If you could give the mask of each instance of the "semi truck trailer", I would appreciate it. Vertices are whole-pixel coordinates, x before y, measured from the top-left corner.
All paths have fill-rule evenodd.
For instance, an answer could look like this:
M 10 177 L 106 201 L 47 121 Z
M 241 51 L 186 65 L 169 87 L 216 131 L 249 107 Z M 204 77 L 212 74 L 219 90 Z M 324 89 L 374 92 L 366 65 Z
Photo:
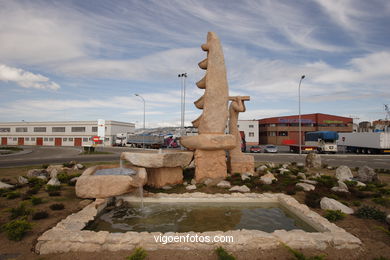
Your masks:
M 390 154 L 390 132 L 355 132 L 353 133 L 339 133 L 339 137 L 338 142 L 339 150 L 346 152 L 362 154 Z

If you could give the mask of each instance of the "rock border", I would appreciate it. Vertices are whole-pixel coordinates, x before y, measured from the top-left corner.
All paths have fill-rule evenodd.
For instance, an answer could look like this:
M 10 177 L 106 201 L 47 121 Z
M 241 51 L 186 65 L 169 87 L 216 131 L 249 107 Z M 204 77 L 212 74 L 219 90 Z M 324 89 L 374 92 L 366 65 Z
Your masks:
M 292 197 L 281 193 L 272 194 L 268 193 L 259 194 L 255 193 L 210 194 L 195 192 L 196 193 L 173 194 L 166 194 L 162 193 L 150 194 L 144 198 L 144 202 L 183 202 L 244 202 L 277 203 L 291 212 L 317 230 L 319 232 L 306 232 L 302 230 L 277 230 L 271 233 L 255 230 L 237 230 L 224 232 L 220 231 L 204 232 L 169 233 L 151 232 L 136 232 L 112 233 L 105 231 L 96 232 L 82 229 L 100 213 L 107 205 L 110 199 L 98 199 L 80 211 L 70 215 L 39 237 L 35 249 L 37 253 L 42 254 L 74 252 L 82 251 L 86 252 L 132 250 L 137 247 L 142 247 L 146 250 L 171 249 L 176 250 L 188 250 L 192 249 L 211 250 L 218 246 L 222 246 L 230 251 L 237 251 L 243 248 L 264 250 L 276 248 L 283 243 L 295 249 L 314 249 L 323 250 L 329 247 L 337 249 L 359 249 L 362 243 L 358 238 L 332 223 L 296 200 Z M 188 235 L 186 234 L 209 236 L 221 235 L 234 237 L 234 243 L 174 243 L 162 244 L 155 241 L 154 236 L 165 235 Z M 116 198 L 129 202 L 140 202 L 138 197 L 122 195 Z

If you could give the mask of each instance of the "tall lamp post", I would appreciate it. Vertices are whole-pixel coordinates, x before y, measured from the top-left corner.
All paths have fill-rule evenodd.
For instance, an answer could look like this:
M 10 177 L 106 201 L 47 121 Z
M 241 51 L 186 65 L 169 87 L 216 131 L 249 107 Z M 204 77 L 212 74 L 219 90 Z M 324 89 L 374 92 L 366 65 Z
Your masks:
M 301 150 L 302 144 L 301 127 L 301 100 L 300 89 L 302 80 L 305 78 L 305 75 L 302 75 L 299 82 L 298 94 L 299 96 L 299 117 L 298 121 L 299 125 L 299 153 L 301 156 L 302 152 Z
M 183 73 L 178 75 L 178 77 L 182 79 L 181 82 L 181 135 L 184 135 L 184 131 L 185 113 L 185 103 L 186 87 L 186 83 L 187 73 Z
M 144 130 L 143 137 L 143 149 L 145 149 L 145 100 L 141 95 L 137 94 L 134 95 L 137 96 L 141 98 L 143 102 L 143 132 Z

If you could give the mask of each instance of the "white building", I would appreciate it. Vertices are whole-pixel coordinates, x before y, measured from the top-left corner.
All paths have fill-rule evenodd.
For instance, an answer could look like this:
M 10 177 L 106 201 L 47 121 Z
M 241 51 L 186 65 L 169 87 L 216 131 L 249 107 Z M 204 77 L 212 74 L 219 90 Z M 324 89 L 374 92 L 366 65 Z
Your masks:
M 258 145 L 259 143 L 259 124 L 258 120 L 238 120 L 238 127 L 239 131 L 243 131 L 245 134 L 245 138 L 247 146 L 250 145 Z
M 0 123 L 0 133 L 1 145 L 27 145 L 50 146 L 87 146 L 93 144 L 92 137 L 97 136 L 98 128 L 97 121 L 61 121 L 59 122 L 14 122 Z M 134 133 L 135 128 L 135 124 L 108 120 L 105 123 L 105 138 L 104 145 L 111 146 L 115 141 L 116 134 L 121 133 Z

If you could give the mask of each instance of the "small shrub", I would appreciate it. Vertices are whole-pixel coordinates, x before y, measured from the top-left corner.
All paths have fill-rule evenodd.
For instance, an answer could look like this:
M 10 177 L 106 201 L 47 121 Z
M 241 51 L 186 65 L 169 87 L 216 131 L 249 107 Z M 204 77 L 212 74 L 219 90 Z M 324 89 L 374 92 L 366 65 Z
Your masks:
M 323 255 L 314 256 L 310 257 L 307 257 L 302 253 L 296 250 L 291 248 L 288 246 L 284 244 L 283 245 L 294 255 L 295 259 L 300 260 L 324 260 L 325 258 L 325 256 Z
M 146 252 L 143 248 L 139 247 L 137 248 L 136 248 L 134 252 L 129 256 L 125 259 L 130 260 L 142 260 L 146 258 L 147 257 L 147 253 Z
M 25 204 L 24 203 L 20 203 L 20 205 L 18 207 L 9 209 L 10 214 L 11 212 L 10 219 L 15 219 L 21 217 L 28 216 L 30 214 L 31 210 L 26 208 Z
M 48 217 L 50 215 L 45 211 L 40 211 L 35 213 L 34 213 L 32 217 L 33 220 L 38 220 L 43 219 Z
M 13 220 L 7 223 L 2 226 L 2 230 L 5 231 L 6 234 L 9 240 L 20 241 L 27 231 L 31 230 L 32 228 L 32 224 L 30 223 L 25 219 L 16 219 L 18 220 Z
M 310 207 L 315 208 L 319 208 L 320 206 L 320 200 L 321 200 L 323 196 L 322 194 L 315 191 L 310 191 L 305 194 L 305 204 Z
M 58 185 L 46 185 L 46 190 L 47 192 L 58 191 L 62 188 L 61 187 L 60 185 L 56 186 Z
M 37 205 L 42 203 L 42 198 L 32 196 L 31 199 L 32 206 L 33 205 Z
M 318 183 L 318 184 L 325 187 L 330 188 L 334 187 L 337 183 L 337 179 L 331 176 L 323 175 L 314 179 L 319 182 Z
M 386 217 L 386 213 L 380 210 L 375 207 L 367 206 L 363 206 L 357 210 L 355 214 L 356 216 L 360 218 L 373 219 L 381 221 L 385 221 Z
M 12 192 L 8 192 L 6 196 L 6 198 L 10 200 L 12 199 L 19 198 L 21 195 L 21 193 L 17 191 L 10 191 Z
M 49 164 L 42 164 L 41 168 L 43 169 L 47 169 L 49 166 Z
M 35 187 L 28 189 L 26 192 L 26 194 L 33 195 L 37 194 L 39 191 L 41 187 Z
M 387 207 L 390 207 L 390 199 L 388 198 L 379 197 L 377 198 L 373 198 L 372 201 L 377 204 Z
M 356 187 L 357 186 L 357 182 L 356 181 L 352 181 L 346 180 L 344 182 L 347 186 L 349 188 Z
M 216 249 L 216 253 L 218 257 L 218 260 L 235 260 L 236 258 L 232 255 L 227 252 L 223 247 L 219 247 Z
M 28 178 L 28 185 L 31 187 L 38 188 L 40 189 L 45 183 L 46 182 L 42 179 L 35 177 L 30 177 L 32 178 Z
M 63 163 L 63 167 L 71 168 L 77 163 L 73 162 L 65 162 L 67 163 Z
M 353 206 L 360 207 L 361 206 L 361 202 L 359 201 L 353 201 L 352 204 Z
M 27 193 L 22 193 L 20 197 L 22 201 L 23 200 L 27 200 L 31 199 L 31 195 L 26 192 Z
M 346 214 L 339 210 L 326 210 L 326 212 L 324 216 L 327 219 L 332 222 L 344 219 L 346 215 Z
M 50 209 L 55 210 L 63 210 L 65 208 L 64 204 L 60 203 L 57 203 L 50 205 Z

